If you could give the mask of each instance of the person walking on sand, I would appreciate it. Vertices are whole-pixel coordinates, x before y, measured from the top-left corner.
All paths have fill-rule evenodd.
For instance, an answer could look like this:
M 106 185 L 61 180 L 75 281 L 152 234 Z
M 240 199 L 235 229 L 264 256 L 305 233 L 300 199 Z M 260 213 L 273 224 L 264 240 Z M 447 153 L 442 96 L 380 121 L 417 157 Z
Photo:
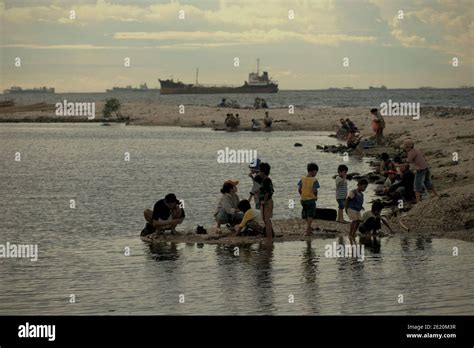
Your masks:
M 370 110 L 370 112 L 373 116 L 374 117 L 372 121 L 372 129 L 373 129 L 375 133 L 375 137 L 377 145 L 383 145 L 383 133 L 385 126 L 385 121 L 383 117 L 377 108 L 374 108 Z
M 320 185 L 316 177 L 319 169 L 316 163 L 309 163 L 307 166 L 307 175 L 302 177 L 301 178 L 298 183 L 298 191 L 301 197 L 302 213 L 302 218 L 306 220 L 307 223 L 306 236 L 312 236 L 313 231 L 312 226 L 312 222 L 316 217 L 316 209 L 317 193 Z M 320 230 L 317 226 L 314 230 Z
M 424 156 L 420 150 L 414 148 L 414 143 L 411 139 L 406 139 L 402 145 L 403 150 L 407 153 L 407 164 L 413 164 L 415 171 L 414 188 L 416 200 L 418 204 L 421 200 L 421 193 L 425 187 L 429 191 L 436 196 L 438 195 L 432 183 L 431 178 L 431 172 L 427 162 Z
M 156 231 L 161 234 L 166 230 L 171 230 L 172 235 L 176 233 L 175 229 L 177 225 L 182 223 L 185 217 L 184 209 L 181 207 L 181 203 L 172 192 L 164 197 L 166 198 L 160 200 L 155 203 L 153 210 L 145 209 L 144 216 L 147 223 L 145 227 L 142 231 L 140 236 L 145 236 Z
M 361 221 L 362 220 L 361 213 L 363 209 L 364 196 L 363 193 L 366 189 L 368 185 L 368 181 L 366 179 L 362 179 L 358 181 L 357 188 L 351 191 L 346 199 L 345 206 L 345 210 L 351 221 L 350 227 L 349 238 L 351 243 L 355 242 L 355 235 Z
M 259 191 L 259 199 L 261 206 L 261 211 L 262 219 L 264 223 L 267 239 L 271 240 L 273 236 L 273 232 L 272 223 L 271 219 L 273 215 L 273 201 L 272 197 L 274 192 L 273 185 L 272 181 L 269 176 L 271 167 L 268 163 L 260 163 L 260 175 L 262 179 L 262 184 Z
M 338 165 L 338 174 L 335 179 L 336 189 L 336 200 L 338 204 L 338 216 L 337 221 L 340 223 L 348 223 L 344 219 L 343 214 L 345 203 L 347 196 L 348 191 L 347 184 L 347 179 L 348 167 L 345 165 Z

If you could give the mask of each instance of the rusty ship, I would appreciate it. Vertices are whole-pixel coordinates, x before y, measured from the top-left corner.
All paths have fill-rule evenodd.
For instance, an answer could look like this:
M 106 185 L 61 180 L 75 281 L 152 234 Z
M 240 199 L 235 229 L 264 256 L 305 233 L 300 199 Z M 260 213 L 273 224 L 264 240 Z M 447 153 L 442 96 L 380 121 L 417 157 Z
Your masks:
M 163 80 L 159 79 L 161 87 L 160 90 L 160 94 L 221 94 L 244 93 L 274 93 L 278 92 L 278 84 L 270 79 L 268 74 L 265 70 L 260 76 L 259 69 L 259 60 L 257 60 L 257 73 L 250 73 L 247 82 L 246 80 L 242 86 L 232 86 L 204 85 L 198 83 L 198 70 L 196 69 L 196 84 L 186 84 L 182 82 L 171 79 Z

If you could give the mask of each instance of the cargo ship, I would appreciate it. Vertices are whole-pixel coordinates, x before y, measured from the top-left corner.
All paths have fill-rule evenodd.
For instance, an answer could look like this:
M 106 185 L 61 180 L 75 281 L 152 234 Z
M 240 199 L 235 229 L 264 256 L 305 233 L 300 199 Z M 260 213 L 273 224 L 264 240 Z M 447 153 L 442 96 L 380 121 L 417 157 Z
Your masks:
M 384 85 L 383 85 L 379 87 L 369 86 L 369 90 L 387 90 L 387 87 Z
M 114 87 L 111 89 L 107 89 L 106 92 L 142 92 L 153 91 L 157 91 L 160 89 L 148 88 L 146 83 L 143 84 L 139 84 L 141 85 L 137 88 L 133 87 L 130 85 L 129 85 L 125 87 Z
M 257 60 L 257 73 L 249 73 L 249 79 L 241 86 L 229 86 L 203 85 L 198 83 L 198 70 L 196 70 L 196 84 L 186 84 L 182 82 L 171 79 L 163 80 L 159 79 L 160 85 L 161 85 L 160 94 L 209 94 L 254 93 L 278 93 L 278 84 L 273 81 L 269 78 L 268 72 L 264 71 L 262 75 L 259 74 L 259 60 Z
M 3 94 L 13 94 L 32 93 L 55 93 L 55 89 L 53 88 L 42 87 L 29 89 L 22 89 L 21 87 L 13 86 L 9 89 L 5 89 Z

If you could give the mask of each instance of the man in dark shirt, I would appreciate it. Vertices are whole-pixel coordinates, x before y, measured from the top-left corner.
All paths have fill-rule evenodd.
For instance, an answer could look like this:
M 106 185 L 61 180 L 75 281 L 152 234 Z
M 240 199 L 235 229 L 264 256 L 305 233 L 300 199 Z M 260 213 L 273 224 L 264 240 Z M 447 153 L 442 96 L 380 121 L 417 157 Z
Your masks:
M 397 193 L 399 197 L 400 197 L 407 201 L 411 201 L 415 198 L 414 189 L 414 174 L 410 169 L 408 164 L 404 163 L 399 165 L 399 168 L 402 174 L 401 181 L 395 184 L 390 186 L 389 192 L 393 193 Z
M 156 231 L 160 234 L 167 230 L 171 230 L 172 235 L 176 233 L 175 227 L 179 224 L 181 224 L 185 217 L 184 209 L 180 206 L 181 203 L 172 192 L 163 199 L 156 202 L 152 211 L 149 209 L 145 209 L 144 214 L 147 223 L 145 227 L 141 232 L 141 236 L 145 236 Z

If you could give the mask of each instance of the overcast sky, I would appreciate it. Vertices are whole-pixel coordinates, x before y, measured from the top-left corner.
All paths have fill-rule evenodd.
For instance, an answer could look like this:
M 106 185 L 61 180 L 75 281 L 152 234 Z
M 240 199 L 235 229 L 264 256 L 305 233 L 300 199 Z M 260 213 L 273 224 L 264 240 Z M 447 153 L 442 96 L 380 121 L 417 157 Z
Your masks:
M 360 88 L 383 84 L 391 88 L 407 88 L 423 86 L 452 87 L 474 84 L 474 0 L 257 0 L 186 0 L 176 1 L 142 0 L 92 1 L 0 0 L 0 39 L 1 55 L 0 86 L 2 90 L 13 85 L 25 87 L 46 86 L 56 87 L 57 92 L 83 92 L 102 91 L 113 86 L 137 85 L 146 81 L 149 87 L 159 87 L 157 79 L 173 77 L 185 82 L 195 82 L 195 69 L 199 67 L 199 83 L 240 85 L 256 67 L 256 59 L 260 58 L 261 70 L 267 70 L 272 78 L 278 81 L 281 89 L 314 89 L 349 86 Z M 125 57 L 130 57 L 130 67 L 123 66 Z M 15 57 L 21 58 L 21 67 L 15 67 Z M 240 67 L 234 67 L 234 57 L 240 58 Z M 344 57 L 349 58 L 349 67 L 342 66 Z M 459 67 L 453 67 L 453 57 L 459 59 Z M 72 9 L 76 19 L 70 19 Z M 179 18 L 182 9 L 185 19 Z

